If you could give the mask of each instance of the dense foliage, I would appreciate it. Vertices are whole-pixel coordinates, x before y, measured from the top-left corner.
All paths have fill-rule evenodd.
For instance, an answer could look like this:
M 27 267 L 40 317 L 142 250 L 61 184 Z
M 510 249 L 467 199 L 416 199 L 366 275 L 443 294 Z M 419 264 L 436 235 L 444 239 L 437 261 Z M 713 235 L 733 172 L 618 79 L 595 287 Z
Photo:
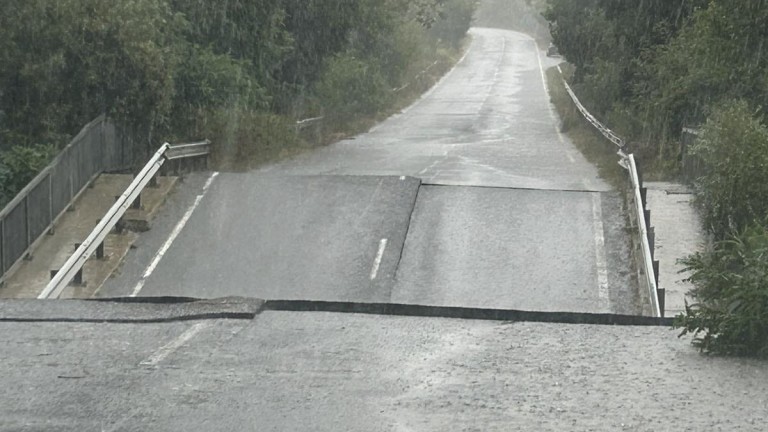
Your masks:
M 733 231 L 740 232 L 752 224 L 762 222 L 768 215 L 768 128 L 763 124 L 761 115 L 750 108 L 745 101 L 726 103 L 715 109 L 705 125 L 701 129 L 700 135 L 691 152 L 701 159 L 705 167 L 703 174 L 697 179 L 697 197 L 705 224 L 716 238 L 721 239 L 726 237 Z
M 768 40 L 768 0 L 744 0 L 736 6 L 730 0 L 550 0 L 546 16 L 550 22 L 553 39 L 567 59 L 576 67 L 574 86 L 589 108 L 625 137 L 646 164 L 653 163 L 668 170 L 678 167 L 683 151 L 680 141 L 683 126 L 701 127 L 700 134 L 690 153 L 701 161 L 702 170 L 696 182 L 696 193 L 705 225 L 715 241 L 706 251 L 685 260 L 696 288 L 691 293 L 695 301 L 679 319 L 678 325 L 697 335 L 695 343 L 707 352 L 766 356 L 768 351 L 768 269 L 765 258 L 768 244 L 768 131 L 763 113 L 768 103 L 768 57 L 762 54 Z
M 768 131 L 759 112 L 755 112 L 746 101 L 726 102 L 714 109 L 692 151 L 704 162 L 705 170 L 697 182 L 697 197 L 705 224 L 716 241 L 711 247 L 684 260 L 695 287 L 690 293 L 696 303 L 687 306 L 685 314 L 678 318 L 678 326 L 695 335 L 694 343 L 706 352 L 768 357 L 768 218 Z
M 690 333 L 694 335 L 693 343 L 706 353 L 768 357 L 768 230 L 764 224 L 753 224 L 726 240 L 719 241 L 712 250 L 689 257 L 684 263 L 692 273 L 691 279 L 696 287 L 691 293 L 695 303 L 686 306 L 686 313 L 677 318 L 677 326 L 683 328 L 683 335 Z
M 20 190 L 30 182 L 38 172 L 44 168 L 56 152 L 55 148 L 51 146 L 42 145 L 28 146 L 14 146 L 4 152 L 0 153 L 0 203 L 10 201 L 15 195 Z
M 257 151 L 249 134 L 255 123 L 275 132 L 274 139 L 289 142 L 255 144 L 276 149 L 292 143 L 287 133 L 296 117 L 330 114 L 347 122 L 354 116 L 375 114 L 387 104 L 393 89 L 402 87 L 420 71 L 456 48 L 469 27 L 475 1 L 463 0 L 233 0 L 221 3 L 195 0 L 136 0 L 115 2 L 104 0 L 5 0 L 0 18 L 0 152 L 16 147 L 28 148 L 38 145 L 61 146 L 84 125 L 103 112 L 132 129 L 151 146 L 164 139 L 210 138 L 222 148 Z M 3 182 L 3 190 L 13 189 Z M 226 139 L 242 141 L 222 143 Z

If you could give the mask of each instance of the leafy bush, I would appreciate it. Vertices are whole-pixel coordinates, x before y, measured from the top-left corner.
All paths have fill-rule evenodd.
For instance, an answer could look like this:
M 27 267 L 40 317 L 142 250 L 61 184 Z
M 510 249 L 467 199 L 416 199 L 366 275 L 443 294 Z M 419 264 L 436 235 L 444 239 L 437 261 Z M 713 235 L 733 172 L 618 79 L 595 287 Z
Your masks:
M 374 115 L 387 104 L 391 94 L 391 89 L 376 62 L 366 60 L 356 57 L 353 53 L 349 52 L 331 58 L 326 64 L 316 88 L 316 93 L 320 100 L 327 117 L 334 123 L 342 123 L 359 115 Z
M 716 243 L 710 251 L 694 255 L 682 261 L 692 273 L 690 279 L 696 286 L 690 293 L 696 303 L 686 306 L 685 314 L 678 316 L 675 326 L 683 329 L 681 335 L 694 334 L 693 344 L 706 353 L 768 357 L 768 230 L 763 224 L 752 224 L 739 234 Z
M 697 181 L 696 196 L 701 208 L 704 221 L 716 238 L 721 239 L 733 230 L 740 231 L 757 221 L 762 221 L 768 214 L 768 127 L 761 123 L 760 118 L 744 101 L 727 103 L 715 110 L 703 128 L 692 152 L 700 157 L 705 166 L 704 175 Z
M 255 111 L 234 107 L 229 109 L 223 108 L 207 112 L 202 115 L 196 133 L 197 137 L 206 137 L 217 144 L 213 147 L 212 161 L 219 169 L 240 170 L 246 170 L 266 161 L 282 156 L 300 147 L 300 142 L 297 136 L 294 121 L 287 117 L 265 112 Z

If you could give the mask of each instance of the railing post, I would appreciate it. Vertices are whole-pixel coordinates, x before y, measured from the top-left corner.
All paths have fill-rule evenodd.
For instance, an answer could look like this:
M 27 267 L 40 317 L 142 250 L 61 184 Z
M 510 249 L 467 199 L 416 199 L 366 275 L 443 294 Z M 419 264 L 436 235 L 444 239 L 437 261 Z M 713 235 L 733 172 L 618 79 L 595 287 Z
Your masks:
M 666 293 L 664 288 L 657 288 L 657 294 L 661 317 L 664 318 L 665 316 L 665 301 Z
M 25 226 L 25 235 L 26 239 L 25 246 L 25 250 L 28 250 L 32 242 L 31 237 L 31 226 L 29 214 L 29 195 L 27 194 L 24 199 L 24 204 Z M 24 255 L 25 259 L 29 257 L 29 254 L 27 251 Z
M 52 188 L 53 186 L 52 177 L 53 177 L 52 172 L 49 171 L 48 178 L 48 225 L 48 234 L 53 234 L 54 232 L 53 219 L 54 221 L 53 206 L 53 192 Z
M 69 200 L 68 210 L 71 211 L 75 210 L 74 204 L 72 200 L 74 196 L 74 181 L 72 173 L 73 169 L 70 169 L 69 176 L 69 191 L 68 202 Z
M 96 250 L 96 258 L 99 259 L 104 259 L 105 257 L 105 243 L 106 239 L 100 243 L 99 244 Z
M 5 218 L 0 219 L 0 278 L 4 275 L 6 270 L 5 265 L 5 244 L 6 242 L 5 237 Z

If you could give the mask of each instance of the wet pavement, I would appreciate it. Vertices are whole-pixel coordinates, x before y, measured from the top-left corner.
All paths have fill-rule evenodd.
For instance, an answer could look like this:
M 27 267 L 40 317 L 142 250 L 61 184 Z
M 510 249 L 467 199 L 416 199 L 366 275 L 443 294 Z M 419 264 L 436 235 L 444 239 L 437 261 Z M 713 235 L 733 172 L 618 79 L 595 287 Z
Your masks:
M 474 41 L 465 59 L 438 86 L 407 111 L 387 121 L 369 133 L 255 172 L 240 174 L 196 173 L 185 178 L 153 222 L 152 230 L 138 238 L 118 274 L 103 287 L 100 295 L 185 296 L 216 297 L 237 294 L 252 298 L 185 303 L 166 299 L 138 303 L 0 300 L 0 431 L 276 430 L 356 431 L 533 430 L 551 431 L 764 430 L 768 415 L 768 366 L 762 362 L 701 356 L 667 327 L 572 325 L 316 312 L 263 311 L 263 302 L 252 297 L 401 302 L 524 309 L 635 313 L 643 307 L 633 281 L 622 196 L 597 178 L 596 172 L 557 130 L 541 76 L 540 58 L 532 41 L 519 33 L 474 28 Z
M 350 431 L 540 430 L 545 431 L 582 430 L 600 431 L 717 430 L 762 431 L 768 418 L 768 366 L 763 362 L 713 358 L 699 355 L 667 328 L 545 324 L 304 312 L 263 312 L 254 318 L 147 323 L 20 323 L 0 321 L 0 342 L 11 349 L 0 350 L 0 368 L 4 390 L 0 395 L 0 429 L 18 431 L 54 430 L 67 431 L 283 430 Z M 79 318 L 103 314 L 102 306 L 121 316 L 149 314 L 129 305 L 130 313 L 120 313 L 119 306 L 100 304 L 77 312 Z
M 540 53 L 534 40 L 524 34 L 502 30 L 473 28 L 471 34 L 473 39 L 466 55 L 435 87 L 409 108 L 385 121 L 367 133 L 281 163 L 262 168 L 260 172 L 303 175 L 311 174 L 408 175 L 420 178 L 430 184 L 486 186 L 542 189 L 607 191 L 611 188 L 599 178 L 597 171 L 558 130 L 559 121 L 555 117 L 545 87 L 542 68 L 558 63 Z
M 398 302 L 458 306 L 483 306 L 552 311 L 642 313 L 633 279 L 620 198 L 597 174 L 597 170 L 559 133 L 543 78 L 543 64 L 553 61 L 542 56 L 532 38 L 515 32 L 490 29 L 472 29 L 473 41 L 460 63 L 414 105 L 361 135 L 246 174 L 200 174 L 189 183 L 188 190 L 169 200 L 168 218 L 159 217 L 150 239 L 140 240 L 117 277 L 107 283 L 99 295 L 183 295 L 207 298 L 233 295 L 280 299 Z M 187 213 L 188 221 L 176 228 Z M 164 239 L 179 235 L 170 244 Z
M 456 306 L 514 308 L 526 310 L 553 311 L 637 313 L 630 277 L 615 270 L 625 267 L 630 258 L 623 231 L 614 229 L 623 225 L 623 217 L 618 196 L 596 193 L 465 187 L 423 186 L 420 191 L 391 301 L 398 303 Z M 603 267 L 605 279 L 600 283 L 598 261 Z M 596 246 L 596 237 L 603 239 L 600 248 Z M 609 255 L 617 261 L 606 261 Z

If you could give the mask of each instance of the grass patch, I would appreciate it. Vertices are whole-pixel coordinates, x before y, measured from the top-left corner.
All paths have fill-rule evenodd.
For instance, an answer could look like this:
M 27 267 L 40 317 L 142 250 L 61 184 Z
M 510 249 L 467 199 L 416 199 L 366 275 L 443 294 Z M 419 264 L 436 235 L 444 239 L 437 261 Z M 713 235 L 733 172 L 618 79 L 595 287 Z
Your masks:
M 571 99 L 563 83 L 561 74 L 555 66 L 546 70 L 550 98 L 561 120 L 561 132 L 569 138 L 574 145 L 585 157 L 591 163 L 597 167 L 599 175 L 616 189 L 623 189 L 626 185 L 626 172 L 619 164 L 618 148 L 604 137 L 590 124 L 582 116 Z M 568 69 L 564 68 L 564 73 L 568 75 Z

